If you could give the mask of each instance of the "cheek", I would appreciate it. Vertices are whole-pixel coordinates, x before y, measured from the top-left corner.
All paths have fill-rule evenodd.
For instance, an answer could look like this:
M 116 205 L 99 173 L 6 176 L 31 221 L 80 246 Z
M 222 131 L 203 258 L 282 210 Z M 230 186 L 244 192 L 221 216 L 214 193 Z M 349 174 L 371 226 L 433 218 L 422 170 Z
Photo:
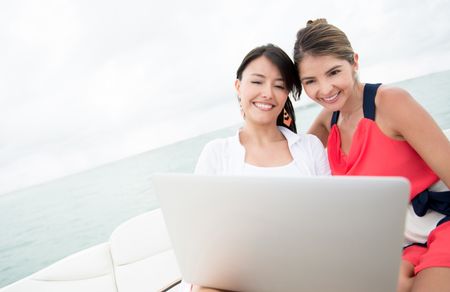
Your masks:
M 248 94 L 246 90 L 240 90 L 239 95 L 239 96 L 241 100 L 241 102 L 245 102 L 248 98 Z
M 303 85 L 303 89 L 305 94 L 310 98 L 313 98 L 314 96 L 315 89 L 313 85 Z
M 281 94 L 280 95 L 279 99 L 280 103 L 284 105 L 285 102 L 287 101 L 289 93 L 288 92 L 284 92 Z
M 245 99 L 247 100 L 251 98 L 254 94 L 254 89 L 248 86 L 242 86 L 240 91 L 241 99 Z
M 335 83 L 341 86 L 349 85 L 350 84 L 354 83 L 355 79 L 354 73 L 353 71 L 349 71 L 342 74 L 335 78 Z

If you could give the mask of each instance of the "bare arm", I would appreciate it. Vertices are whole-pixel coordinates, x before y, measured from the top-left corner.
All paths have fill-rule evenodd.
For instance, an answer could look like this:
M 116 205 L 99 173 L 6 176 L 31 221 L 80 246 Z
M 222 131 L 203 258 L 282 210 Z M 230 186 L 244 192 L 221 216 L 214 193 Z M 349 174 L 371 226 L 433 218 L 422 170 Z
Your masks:
M 377 124 L 380 119 L 381 128 L 386 130 L 387 134 L 396 138 L 406 140 L 449 188 L 450 186 L 450 142 L 428 112 L 412 98 L 408 92 L 398 88 L 382 88 L 376 100 L 377 112 Z
M 312 124 L 308 131 L 308 133 L 317 136 L 322 143 L 324 147 L 327 147 L 327 143 L 330 130 L 330 127 L 332 112 L 323 109 L 316 118 Z
M 212 288 L 202 287 L 195 285 L 193 285 L 191 292 L 216 292 L 214 291 L 221 292 L 231 292 L 233 291 L 225 290 L 221 290 Z

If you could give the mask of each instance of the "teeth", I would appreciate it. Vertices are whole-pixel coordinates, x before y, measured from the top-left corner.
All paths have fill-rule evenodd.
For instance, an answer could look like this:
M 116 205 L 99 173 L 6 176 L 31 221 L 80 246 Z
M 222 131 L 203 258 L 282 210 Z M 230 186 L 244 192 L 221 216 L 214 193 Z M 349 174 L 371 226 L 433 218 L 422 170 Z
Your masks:
M 259 108 L 264 110 L 268 110 L 272 108 L 274 106 L 269 104 L 263 103 L 254 103 L 255 106 Z
M 334 95 L 330 97 L 325 98 L 321 98 L 324 100 L 328 102 L 332 101 L 336 98 L 339 93 L 339 92 Z

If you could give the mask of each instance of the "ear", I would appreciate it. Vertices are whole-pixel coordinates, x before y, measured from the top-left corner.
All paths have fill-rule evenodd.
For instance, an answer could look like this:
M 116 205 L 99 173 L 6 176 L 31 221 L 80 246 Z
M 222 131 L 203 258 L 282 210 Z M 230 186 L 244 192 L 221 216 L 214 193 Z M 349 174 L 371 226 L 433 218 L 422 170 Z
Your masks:
M 356 53 L 354 53 L 354 63 L 353 65 L 356 72 L 359 68 L 359 55 Z
M 238 79 L 236 79 L 235 82 L 235 86 L 237 97 L 240 104 L 241 99 L 240 90 L 241 81 Z

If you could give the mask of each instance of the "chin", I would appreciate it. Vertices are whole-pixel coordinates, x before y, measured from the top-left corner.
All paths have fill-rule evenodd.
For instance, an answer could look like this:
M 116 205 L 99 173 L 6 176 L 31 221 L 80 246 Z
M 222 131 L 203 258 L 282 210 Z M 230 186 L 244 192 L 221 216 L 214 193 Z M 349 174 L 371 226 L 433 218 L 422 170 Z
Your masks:
M 342 108 L 343 104 L 343 101 L 344 100 L 340 99 L 332 103 L 323 102 L 323 101 L 318 102 L 320 105 L 328 110 L 333 111 L 338 111 Z
M 331 111 L 337 111 L 341 108 L 335 103 L 332 104 L 320 102 L 319 104 L 324 108 Z

